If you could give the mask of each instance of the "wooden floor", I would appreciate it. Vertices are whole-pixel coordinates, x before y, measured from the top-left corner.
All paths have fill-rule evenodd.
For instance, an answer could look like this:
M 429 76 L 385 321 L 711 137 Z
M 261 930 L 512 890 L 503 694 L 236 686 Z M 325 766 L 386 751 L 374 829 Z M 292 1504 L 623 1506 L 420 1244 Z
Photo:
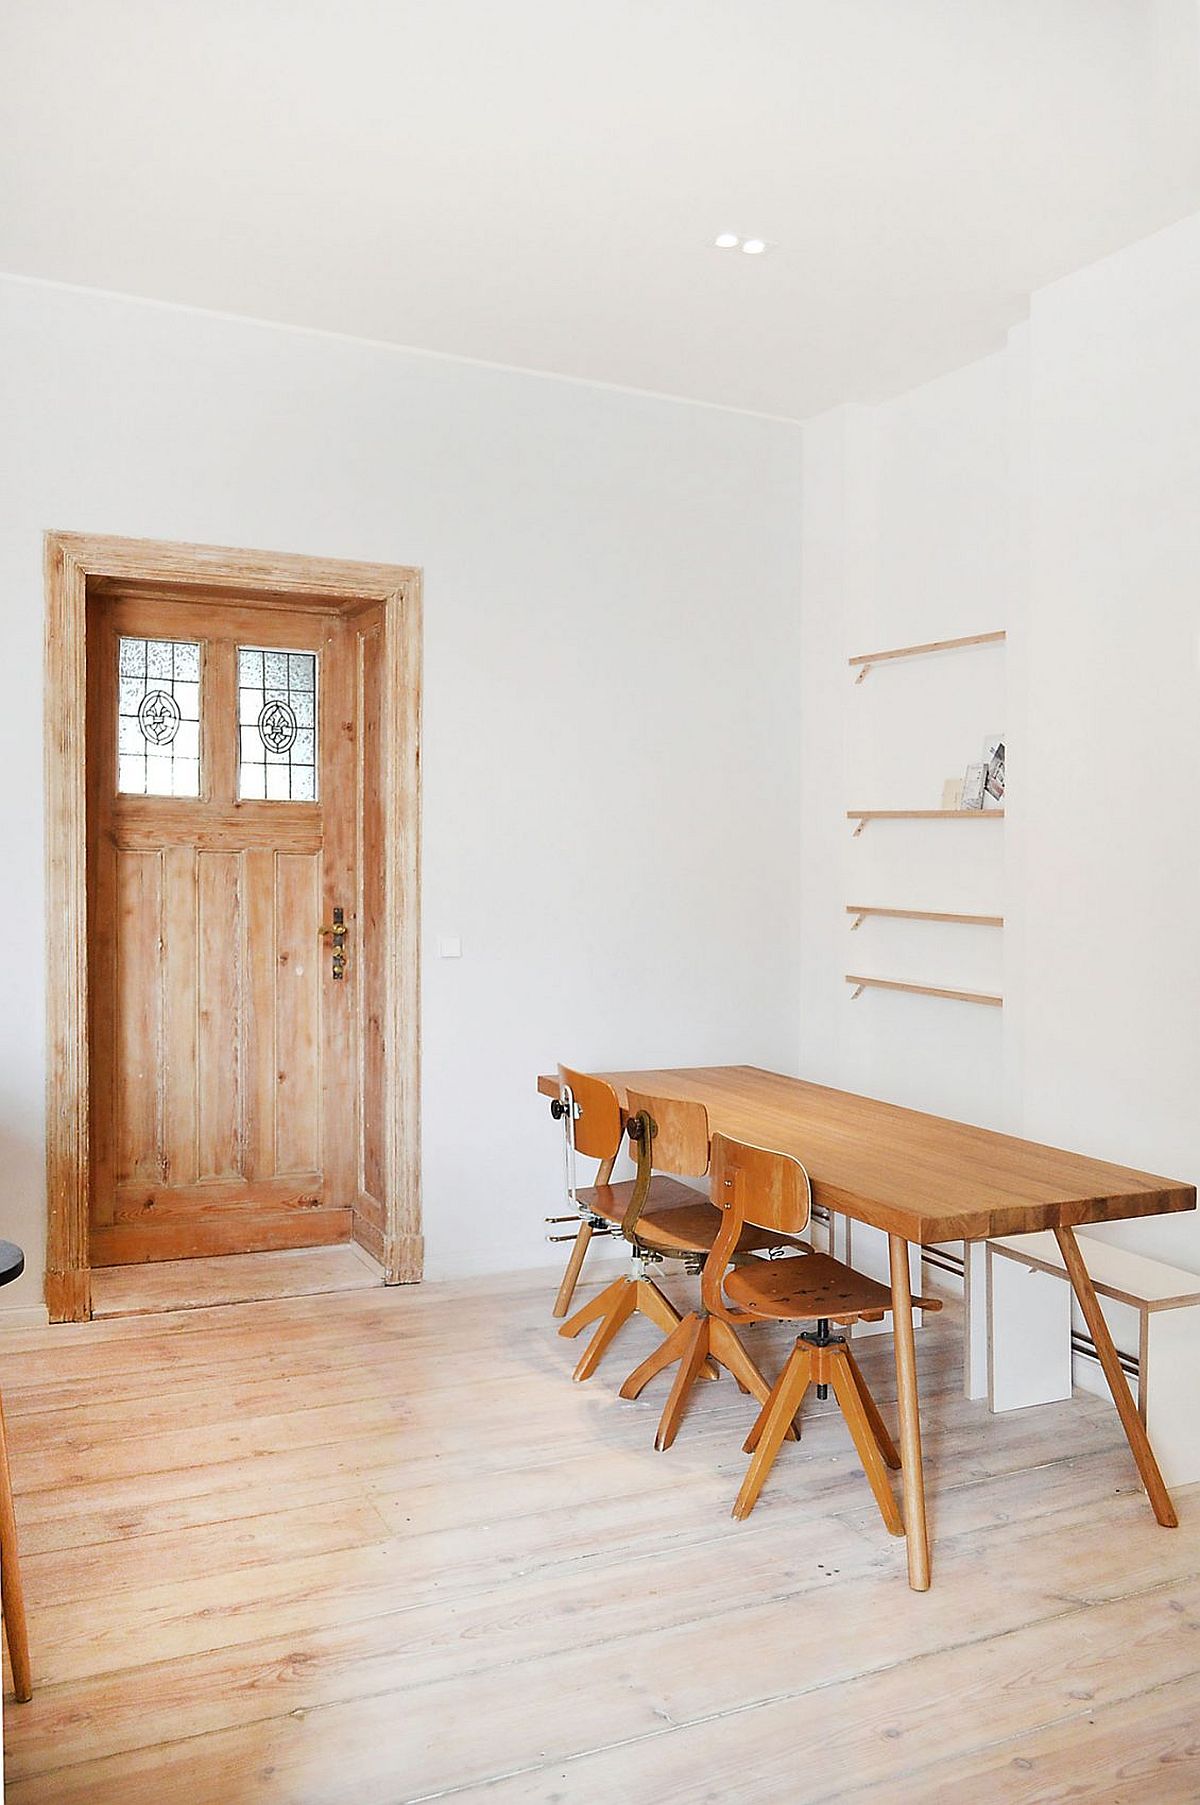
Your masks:
M 635 1405 L 615 1397 L 620 1378 L 652 1345 L 653 1331 L 636 1321 L 589 1385 L 571 1386 L 574 1346 L 554 1335 L 551 1276 L 355 1292 L 9 1334 L 0 1346 L 23 1539 L 36 1691 L 32 1704 L 3 1706 L 9 1805 L 391 1805 L 439 1797 L 533 1805 L 807 1805 L 816 1801 L 1177 1801 L 1200 1796 L 1200 1487 L 1178 1494 L 1182 1528 L 1166 1533 L 1153 1523 L 1110 1408 L 1091 1397 L 997 1418 L 961 1397 L 956 1324 L 940 1318 L 919 1335 L 934 1546 L 933 1591 L 908 1591 L 902 1542 L 887 1538 L 833 1407 L 814 1406 L 801 1445 L 785 1445 L 759 1508 L 741 1525 L 727 1515 L 745 1464 L 738 1448 L 753 1412 L 729 1379 L 703 1387 L 672 1451 L 652 1452 L 661 1380 Z M 894 1422 L 887 1340 L 865 1340 L 861 1362 Z
M 336 1245 L 92 1269 L 93 1318 L 163 1312 L 369 1288 L 382 1283 L 382 1268 L 354 1244 L 349 1242 Z

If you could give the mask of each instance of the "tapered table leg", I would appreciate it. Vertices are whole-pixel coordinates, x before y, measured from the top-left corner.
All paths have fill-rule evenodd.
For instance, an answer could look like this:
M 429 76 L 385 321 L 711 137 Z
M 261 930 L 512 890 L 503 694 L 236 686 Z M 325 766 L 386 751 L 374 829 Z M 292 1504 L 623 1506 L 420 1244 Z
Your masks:
M 930 1561 L 923 1477 L 916 1361 L 909 1262 L 909 1244 L 903 1237 L 889 1234 L 889 1248 L 895 1354 L 897 1378 L 904 1514 L 910 1588 L 921 1592 L 930 1588 Z
M 1150 1503 L 1160 1525 L 1171 1528 L 1178 1527 L 1178 1518 L 1133 1399 L 1105 1318 L 1072 1228 L 1067 1227 L 1054 1230 L 1074 1292 L 1083 1314 Z
M 20 1702 L 26 1702 L 33 1696 L 23 1588 L 21 1577 L 6 1435 L 2 1406 L 0 1406 L 0 1593 L 16 1698 Z

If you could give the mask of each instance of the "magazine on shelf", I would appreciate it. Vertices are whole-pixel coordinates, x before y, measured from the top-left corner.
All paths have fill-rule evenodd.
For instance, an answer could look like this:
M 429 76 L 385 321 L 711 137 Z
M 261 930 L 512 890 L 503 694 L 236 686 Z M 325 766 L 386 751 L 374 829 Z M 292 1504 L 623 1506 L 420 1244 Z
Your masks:
M 984 754 L 986 769 L 984 806 L 1002 806 L 1005 793 L 1005 745 L 1003 736 L 994 736 L 985 741 Z

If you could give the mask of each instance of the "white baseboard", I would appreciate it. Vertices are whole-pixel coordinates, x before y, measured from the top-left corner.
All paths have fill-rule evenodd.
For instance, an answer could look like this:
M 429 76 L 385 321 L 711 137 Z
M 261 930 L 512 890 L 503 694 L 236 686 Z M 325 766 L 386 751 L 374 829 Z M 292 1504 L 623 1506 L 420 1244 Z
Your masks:
M 44 1303 L 36 1305 L 16 1306 L 0 1306 L 0 1333 L 46 1327 L 50 1326 L 48 1310 Z

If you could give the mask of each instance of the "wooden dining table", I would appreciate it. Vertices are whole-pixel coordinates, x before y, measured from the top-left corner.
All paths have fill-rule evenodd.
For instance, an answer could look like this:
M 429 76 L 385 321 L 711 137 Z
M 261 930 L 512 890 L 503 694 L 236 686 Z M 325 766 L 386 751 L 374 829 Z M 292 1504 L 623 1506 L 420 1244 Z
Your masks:
M 712 1131 L 794 1156 L 809 1170 L 815 1203 L 888 1234 L 909 1584 L 917 1591 L 929 1589 L 931 1570 L 924 1490 L 909 1245 L 984 1239 L 1053 1230 L 1155 1517 L 1166 1528 L 1178 1521 L 1073 1231 L 1082 1225 L 1195 1209 L 1196 1186 L 754 1067 L 716 1066 L 603 1073 L 625 1103 L 626 1090 L 704 1103 Z M 542 1075 L 537 1089 L 551 1098 L 559 1096 L 559 1077 Z

